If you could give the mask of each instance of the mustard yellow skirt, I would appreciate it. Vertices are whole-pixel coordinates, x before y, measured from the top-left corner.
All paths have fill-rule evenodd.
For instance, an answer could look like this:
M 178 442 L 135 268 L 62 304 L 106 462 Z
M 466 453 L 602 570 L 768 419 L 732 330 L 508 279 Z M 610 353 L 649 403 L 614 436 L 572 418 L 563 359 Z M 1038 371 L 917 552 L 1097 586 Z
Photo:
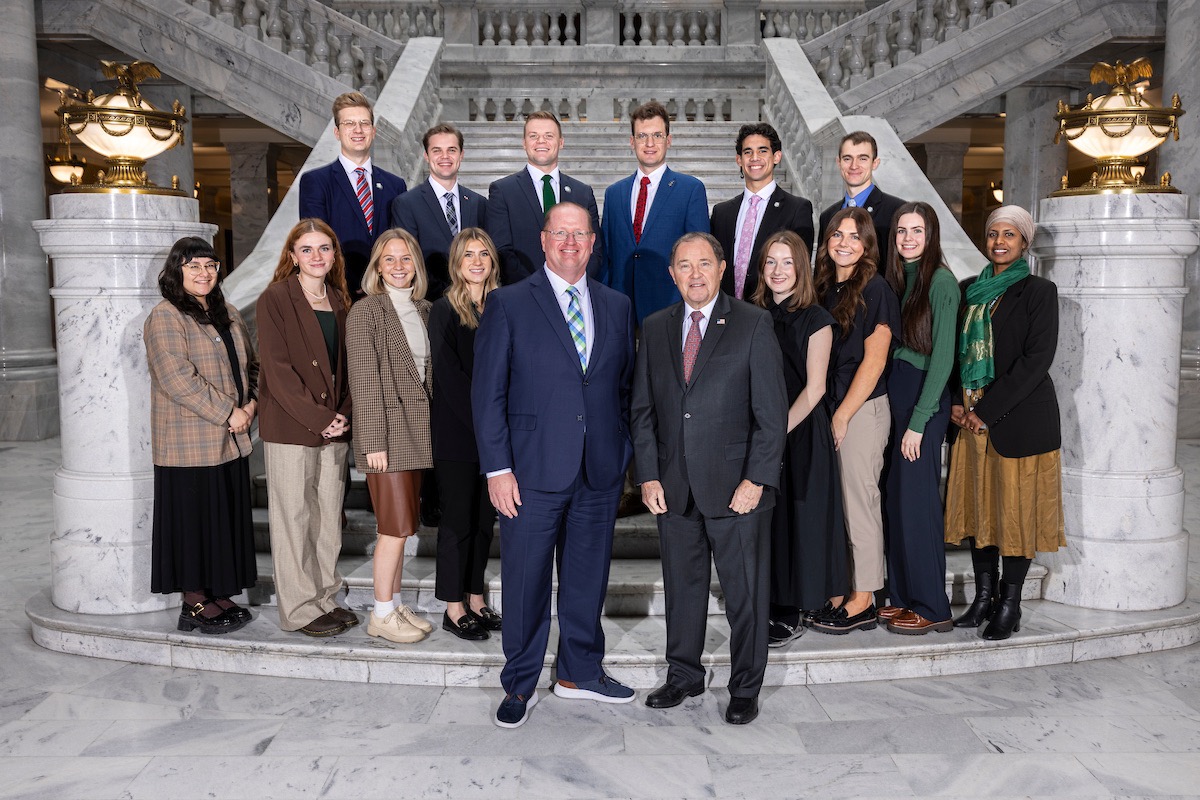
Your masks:
M 1006 458 L 996 453 L 986 432 L 978 435 L 961 429 L 951 452 L 945 515 L 945 541 L 956 545 L 968 537 L 974 537 L 976 547 L 998 546 L 1001 556 L 1019 556 L 1032 559 L 1039 552 L 1053 552 L 1066 545 L 1062 501 L 1061 458 L 1059 450 L 1022 458 Z

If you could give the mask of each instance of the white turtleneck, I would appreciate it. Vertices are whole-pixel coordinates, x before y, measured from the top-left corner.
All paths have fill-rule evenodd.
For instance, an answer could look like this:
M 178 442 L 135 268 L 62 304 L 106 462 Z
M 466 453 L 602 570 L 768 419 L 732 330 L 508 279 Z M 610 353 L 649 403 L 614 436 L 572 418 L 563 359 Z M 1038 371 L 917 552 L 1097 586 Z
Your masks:
M 387 293 L 400 320 L 420 378 L 424 383 L 430 348 L 427 330 L 419 312 L 412 301 L 412 288 L 399 289 L 385 283 Z

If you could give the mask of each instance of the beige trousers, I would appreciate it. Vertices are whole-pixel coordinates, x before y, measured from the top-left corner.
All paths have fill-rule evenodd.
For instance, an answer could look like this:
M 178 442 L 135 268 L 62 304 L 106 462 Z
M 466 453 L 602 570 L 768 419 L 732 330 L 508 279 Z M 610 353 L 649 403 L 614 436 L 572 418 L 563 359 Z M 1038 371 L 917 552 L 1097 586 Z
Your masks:
M 341 546 L 341 520 L 349 446 L 345 443 L 331 443 L 318 447 L 264 442 L 269 509 L 270 536 L 280 627 L 286 631 L 298 630 L 336 607 L 335 597 L 344 584 L 336 566 Z
M 852 418 L 838 452 L 846 522 L 852 558 L 852 589 L 873 592 L 883 587 L 885 570 L 880 477 L 884 462 L 884 454 L 892 424 L 888 397 L 884 395 L 866 402 Z

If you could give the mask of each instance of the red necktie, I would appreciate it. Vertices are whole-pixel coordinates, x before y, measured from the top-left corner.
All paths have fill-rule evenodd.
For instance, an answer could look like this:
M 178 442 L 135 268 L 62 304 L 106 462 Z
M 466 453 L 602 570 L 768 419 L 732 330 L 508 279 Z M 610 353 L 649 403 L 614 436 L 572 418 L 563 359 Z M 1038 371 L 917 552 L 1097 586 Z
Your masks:
M 644 218 L 650 181 L 649 176 L 642 176 L 640 183 L 640 187 L 638 196 L 633 224 L 633 228 L 635 243 L 640 243 L 640 239 L 642 235 Z
M 365 178 L 365 168 L 359 167 L 354 170 L 356 177 L 356 194 L 362 208 L 367 226 L 369 231 L 373 232 L 373 201 L 370 189 Z
M 690 384 L 690 380 L 700 347 L 701 341 L 700 324 L 703 317 L 703 311 L 695 310 L 690 315 L 691 325 L 686 338 L 683 351 L 683 372 L 685 383 Z

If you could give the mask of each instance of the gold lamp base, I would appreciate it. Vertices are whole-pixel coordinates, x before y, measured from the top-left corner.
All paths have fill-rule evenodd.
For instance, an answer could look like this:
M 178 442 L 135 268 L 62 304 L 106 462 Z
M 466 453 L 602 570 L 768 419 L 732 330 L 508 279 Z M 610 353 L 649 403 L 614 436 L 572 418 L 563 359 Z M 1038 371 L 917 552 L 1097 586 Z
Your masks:
M 187 196 L 187 192 L 178 187 L 178 176 L 174 176 L 171 188 L 158 186 L 149 180 L 145 171 L 145 160 L 122 156 L 106 159 L 106 170 L 99 171 L 97 183 L 84 185 L 74 184 L 63 189 L 63 193 L 107 193 L 148 194 L 172 196 Z
M 1139 159 L 1115 156 L 1109 156 L 1096 159 L 1096 169 L 1088 182 L 1078 187 L 1067 187 L 1068 180 L 1065 174 L 1061 180 L 1061 188 L 1049 196 L 1054 197 L 1106 194 L 1179 193 L 1179 189 L 1171 185 L 1171 174 L 1165 172 L 1158 183 L 1143 183 L 1141 174 L 1132 173 L 1132 168 L 1140 166 Z

